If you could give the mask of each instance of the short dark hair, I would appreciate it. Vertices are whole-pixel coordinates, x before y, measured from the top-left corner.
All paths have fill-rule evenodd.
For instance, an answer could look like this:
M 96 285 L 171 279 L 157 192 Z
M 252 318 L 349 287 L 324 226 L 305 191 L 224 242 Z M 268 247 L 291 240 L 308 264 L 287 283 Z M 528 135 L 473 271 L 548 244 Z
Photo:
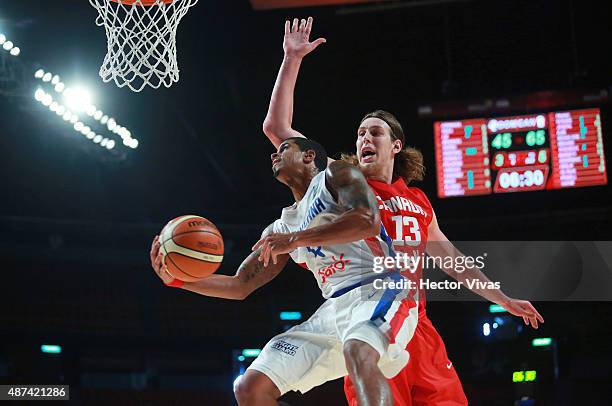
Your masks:
M 328 157 L 325 149 L 322 145 L 315 141 L 311 139 L 303 137 L 291 137 L 285 140 L 288 141 L 293 141 L 299 147 L 301 151 L 313 150 L 315 153 L 315 161 L 314 161 L 316 168 L 320 171 L 324 171 L 327 166 Z

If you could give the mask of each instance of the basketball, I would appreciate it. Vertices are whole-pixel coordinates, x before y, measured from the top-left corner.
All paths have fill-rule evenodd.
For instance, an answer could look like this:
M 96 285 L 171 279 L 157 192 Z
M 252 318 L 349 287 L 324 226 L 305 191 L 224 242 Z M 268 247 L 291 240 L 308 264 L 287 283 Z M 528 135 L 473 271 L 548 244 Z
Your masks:
M 215 272 L 219 267 L 223 258 L 224 246 L 222 237 L 216 226 L 205 218 L 194 215 L 184 215 L 171 220 L 163 229 L 160 235 L 160 249 L 164 256 L 164 260 L 168 272 L 175 278 L 187 282 L 195 281 L 206 277 Z

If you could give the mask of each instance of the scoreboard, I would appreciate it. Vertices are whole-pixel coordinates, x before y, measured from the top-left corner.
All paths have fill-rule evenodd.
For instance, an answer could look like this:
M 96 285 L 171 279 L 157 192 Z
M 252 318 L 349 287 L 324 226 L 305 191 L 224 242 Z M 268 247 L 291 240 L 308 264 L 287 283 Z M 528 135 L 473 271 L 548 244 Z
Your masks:
M 483 118 L 438 122 L 434 124 L 438 193 L 439 197 L 462 196 L 589 186 L 607 184 L 607 178 L 603 146 L 601 121 L 599 108 L 506 117 Z

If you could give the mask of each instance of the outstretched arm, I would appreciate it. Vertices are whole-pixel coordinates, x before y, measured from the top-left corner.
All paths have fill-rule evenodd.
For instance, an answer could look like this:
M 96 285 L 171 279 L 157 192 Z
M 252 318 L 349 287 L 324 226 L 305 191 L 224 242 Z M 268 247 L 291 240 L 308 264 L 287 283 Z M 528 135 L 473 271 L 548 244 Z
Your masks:
M 521 300 L 509 297 L 500 289 L 479 288 L 476 283 L 471 290 L 482 297 L 503 307 L 510 313 L 518 317 L 522 317 L 526 325 L 530 324 L 534 328 L 538 329 L 538 322 L 543 323 L 544 319 L 529 301 Z M 428 230 L 428 241 L 426 250 L 428 255 L 435 257 L 448 257 L 454 258 L 466 256 L 454 246 L 440 229 L 435 214 Z M 465 284 L 465 280 L 478 280 L 485 283 L 491 281 L 479 268 L 475 266 L 462 272 L 458 272 L 451 266 L 444 266 L 448 261 L 441 261 L 443 271 L 456 280 Z
M 285 22 L 285 32 L 283 45 L 284 53 L 284 58 L 274 86 L 267 115 L 263 124 L 263 131 L 276 148 L 287 138 L 296 137 L 303 137 L 303 135 L 292 128 L 294 91 L 302 58 L 326 41 L 323 37 L 310 43 L 309 38 L 312 27 L 313 20 L 310 16 L 307 20 L 294 19 L 292 25 L 289 20 Z
M 251 253 L 242 263 L 234 276 L 219 275 L 213 274 L 201 280 L 193 282 L 186 282 L 180 285 L 181 288 L 187 290 L 206 296 L 216 297 L 230 299 L 241 300 L 245 298 L 255 290 L 271 281 L 281 272 L 288 260 L 289 255 L 281 255 L 276 262 L 265 265 L 258 260 L 260 252 L 256 251 Z M 159 237 L 157 235 L 153 242 L 150 254 L 151 264 L 156 273 L 166 285 L 172 285 L 176 280 L 166 271 L 166 267 L 163 262 L 163 255 L 160 251 Z
M 267 265 L 271 257 L 273 263 L 277 261 L 277 255 L 288 253 L 299 247 L 316 246 L 326 246 L 356 241 L 377 235 L 380 231 L 380 216 L 376 199 L 372 191 L 361 172 L 354 166 L 342 161 L 335 161 L 328 165 L 326 172 L 326 184 L 338 202 L 346 211 L 329 223 L 307 229 L 299 232 L 284 234 L 271 234 L 261 239 L 254 245 L 253 250 L 261 249 L 260 259 Z

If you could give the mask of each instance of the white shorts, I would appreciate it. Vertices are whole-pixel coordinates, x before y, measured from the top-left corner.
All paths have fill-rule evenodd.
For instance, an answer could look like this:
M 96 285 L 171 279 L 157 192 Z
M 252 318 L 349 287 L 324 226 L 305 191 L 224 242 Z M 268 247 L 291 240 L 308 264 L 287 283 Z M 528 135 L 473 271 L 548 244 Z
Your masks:
M 342 345 L 351 338 L 368 343 L 380 353 L 378 365 L 385 377 L 391 378 L 401 371 L 408 361 L 409 355 L 405 348 L 413 335 L 418 321 L 418 306 L 409 290 L 395 289 L 375 289 L 371 283 L 354 289 L 339 297 L 326 300 L 318 310 L 306 321 L 275 337 L 267 343 L 260 354 L 249 368 L 263 373 L 273 381 L 282 394 L 292 390 L 304 393 L 316 386 L 347 375 Z

